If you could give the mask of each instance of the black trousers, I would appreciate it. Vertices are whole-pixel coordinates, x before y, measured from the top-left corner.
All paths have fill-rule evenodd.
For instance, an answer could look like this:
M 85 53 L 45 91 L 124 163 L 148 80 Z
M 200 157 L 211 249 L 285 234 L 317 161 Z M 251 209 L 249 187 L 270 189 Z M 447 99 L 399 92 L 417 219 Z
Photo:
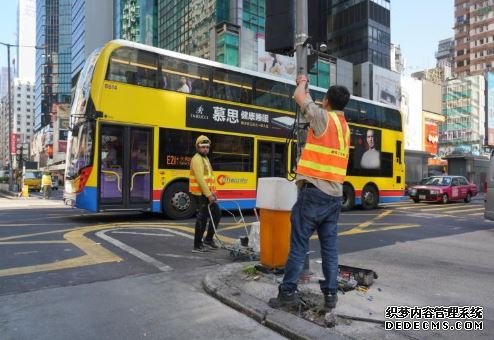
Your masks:
M 202 239 L 208 223 L 210 219 L 210 216 L 208 210 L 209 201 L 207 197 L 203 195 L 199 196 L 195 196 L 197 209 L 195 229 L 194 247 L 200 247 L 202 244 Z M 217 203 L 212 203 L 210 207 L 211 210 L 211 214 L 213 218 L 214 225 L 217 229 L 221 218 L 221 212 L 219 207 Z M 210 241 L 214 238 L 214 229 L 212 224 L 210 221 L 209 225 L 205 240 Z

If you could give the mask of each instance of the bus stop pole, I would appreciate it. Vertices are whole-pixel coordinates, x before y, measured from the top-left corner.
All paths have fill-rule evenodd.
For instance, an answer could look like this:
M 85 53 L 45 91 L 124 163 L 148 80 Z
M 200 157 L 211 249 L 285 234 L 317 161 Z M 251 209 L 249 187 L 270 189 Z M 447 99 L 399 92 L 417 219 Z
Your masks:
M 308 76 L 307 64 L 308 48 L 307 44 L 308 34 L 308 0 L 296 0 L 295 13 L 295 45 L 297 69 L 297 75 L 303 74 Z M 297 126 L 297 162 L 300 157 L 301 152 L 306 140 L 307 130 L 301 127 L 307 124 L 301 114 L 300 109 L 298 109 L 296 122 Z

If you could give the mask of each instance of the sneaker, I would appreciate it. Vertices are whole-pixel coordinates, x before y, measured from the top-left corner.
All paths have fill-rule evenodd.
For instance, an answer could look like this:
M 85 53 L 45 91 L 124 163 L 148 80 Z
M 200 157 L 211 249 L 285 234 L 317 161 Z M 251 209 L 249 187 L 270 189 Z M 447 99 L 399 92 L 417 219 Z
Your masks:
M 279 289 L 279 292 L 277 297 L 275 298 L 271 298 L 268 303 L 269 306 L 273 308 L 288 307 L 297 307 L 300 303 L 300 299 L 297 292 L 296 291 L 292 292 L 284 292 Z
M 199 246 L 201 247 L 194 247 L 192 251 L 194 253 L 205 253 L 209 251 L 203 246 Z
M 338 298 L 337 294 L 327 294 L 329 295 L 324 295 L 324 307 L 328 309 L 334 309 L 336 306 L 338 299 Z
M 206 238 L 203 242 L 203 244 L 207 246 L 212 249 L 218 249 L 219 247 L 215 241 L 216 240 L 206 240 Z

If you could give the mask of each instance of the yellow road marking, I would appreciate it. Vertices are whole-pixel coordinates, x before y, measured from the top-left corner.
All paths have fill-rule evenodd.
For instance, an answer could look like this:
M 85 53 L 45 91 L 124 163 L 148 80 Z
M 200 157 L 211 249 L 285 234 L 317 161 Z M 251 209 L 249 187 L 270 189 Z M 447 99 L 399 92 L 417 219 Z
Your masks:
M 337 234 L 340 236 L 352 235 L 356 234 L 363 233 L 375 232 L 391 230 L 405 229 L 408 228 L 420 227 L 422 225 L 414 224 L 404 224 L 402 225 L 389 226 L 381 228 L 360 229 L 356 228 L 343 232 Z
M 365 228 L 369 226 L 375 222 L 376 221 L 392 213 L 392 210 L 385 210 L 385 211 L 368 221 L 362 223 L 357 226 L 357 228 Z
M 0 245 L 7 244 L 6 240 L 19 239 L 35 236 L 51 234 L 63 232 L 68 232 L 63 236 L 66 240 L 86 253 L 85 255 L 70 259 L 44 264 L 4 269 L 0 269 L 0 277 L 50 271 L 73 268 L 98 264 L 114 262 L 120 262 L 122 259 L 100 245 L 85 236 L 86 233 L 115 228 L 137 228 L 146 226 L 149 228 L 164 228 L 177 229 L 186 232 L 193 233 L 193 229 L 189 227 L 161 223 L 154 226 L 146 224 L 112 223 L 110 224 L 102 224 L 77 228 L 45 232 L 43 233 L 34 233 L 7 237 L 0 239 Z M 234 239 L 224 237 L 220 237 L 225 242 L 229 242 Z M 22 242 L 29 243 L 32 241 Z

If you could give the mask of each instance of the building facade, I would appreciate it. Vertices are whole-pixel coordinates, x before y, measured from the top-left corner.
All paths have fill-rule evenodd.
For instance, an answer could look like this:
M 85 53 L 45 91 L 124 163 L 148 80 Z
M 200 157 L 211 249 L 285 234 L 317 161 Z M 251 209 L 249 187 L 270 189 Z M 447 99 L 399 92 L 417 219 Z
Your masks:
M 57 116 L 57 108 L 64 104 L 70 104 L 71 100 L 72 30 L 72 12 L 72 0 L 38 0 L 36 10 L 36 46 L 44 46 L 44 50 L 37 50 L 36 55 L 35 109 L 34 122 L 35 134 L 40 136 L 34 140 L 42 139 L 44 143 L 31 148 L 32 158 L 39 162 L 39 167 L 46 167 L 53 156 L 53 125 Z
M 141 43 L 153 46 L 158 46 L 158 27 L 158 0 L 114 0 L 114 37 L 117 38 Z
M 476 156 L 484 153 L 485 139 L 485 80 L 483 74 L 455 79 L 447 80 L 444 84 L 442 90 L 442 108 L 445 118 L 445 122 L 440 125 L 439 146 L 439 156 L 443 157 L 456 154 L 468 154 Z
M 9 144 L 8 140 L 9 136 L 8 115 L 8 97 L 3 95 L 0 99 L 0 169 L 3 169 L 7 167 L 9 163 Z
M 72 30 L 71 34 L 72 52 L 71 70 L 72 84 L 75 84 L 77 77 L 83 66 L 86 59 L 92 51 L 103 46 L 107 42 L 113 39 L 113 13 L 114 5 L 109 1 L 102 2 L 97 0 L 73 0 L 71 12 L 72 14 Z
M 15 145 L 12 147 L 18 151 L 22 151 L 25 159 L 30 156 L 29 152 L 29 148 L 34 132 L 34 108 L 35 104 L 34 99 L 34 82 L 31 80 L 24 80 L 19 78 L 15 78 L 13 83 L 12 116 L 12 134 L 15 135 Z M 19 160 L 14 157 L 13 161 L 14 169 L 19 167 Z
M 492 68 L 494 61 L 494 5 L 492 1 L 480 0 L 455 0 L 455 24 L 454 28 L 455 32 L 454 57 L 454 73 L 459 77 L 473 75 L 484 74 L 486 70 Z
M 352 62 L 355 65 L 370 62 L 376 65 L 390 70 L 390 0 L 330 0 L 328 23 L 328 53 L 339 58 Z

